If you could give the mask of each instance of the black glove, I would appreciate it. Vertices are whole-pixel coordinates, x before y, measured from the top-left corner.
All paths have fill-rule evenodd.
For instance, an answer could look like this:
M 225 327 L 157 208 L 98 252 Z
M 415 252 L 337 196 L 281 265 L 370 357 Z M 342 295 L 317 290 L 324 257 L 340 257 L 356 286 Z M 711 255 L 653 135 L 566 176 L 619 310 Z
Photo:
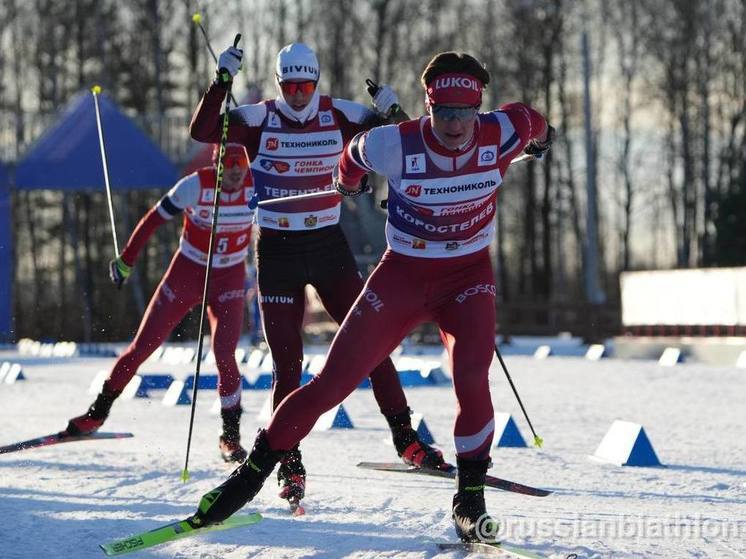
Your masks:
M 119 257 L 109 262 L 109 275 L 112 282 L 116 285 L 119 290 L 122 286 L 125 283 L 131 272 L 131 267 L 126 264 L 120 257 Z
M 545 141 L 541 142 L 535 139 L 530 141 L 523 151 L 527 154 L 539 159 L 543 158 L 544 154 L 549 150 L 556 136 L 556 130 L 551 125 L 547 125 L 547 136 Z

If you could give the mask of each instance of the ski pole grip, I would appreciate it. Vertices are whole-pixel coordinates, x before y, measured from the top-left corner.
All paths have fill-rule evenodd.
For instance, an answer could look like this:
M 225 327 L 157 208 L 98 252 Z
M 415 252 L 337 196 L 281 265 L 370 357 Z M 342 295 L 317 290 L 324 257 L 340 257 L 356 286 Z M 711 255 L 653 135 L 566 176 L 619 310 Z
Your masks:
M 373 97 L 375 96 L 380 88 L 379 87 L 374 81 L 369 78 L 365 80 L 365 82 L 367 86 L 367 90 L 370 96 Z
M 378 92 L 380 88 L 372 79 L 368 78 L 365 81 L 367 87 L 367 91 L 371 97 L 375 97 Z M 389 115 L 394 115 L 401 110 L 399 104 L 395 104 L 391 106 Z

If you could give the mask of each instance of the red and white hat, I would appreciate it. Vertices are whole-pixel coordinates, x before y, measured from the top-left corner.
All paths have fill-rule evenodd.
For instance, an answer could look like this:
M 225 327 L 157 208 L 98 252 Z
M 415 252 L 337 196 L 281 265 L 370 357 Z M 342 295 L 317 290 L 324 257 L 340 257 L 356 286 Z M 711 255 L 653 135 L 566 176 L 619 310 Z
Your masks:
M 457 103 L 472 106 L 477 106 L 481 104 L 482 96 L 482 91 L 484 84 L 478 79 L 472 75 L 459 73 L 449 73 L 447 74 L 442 74 L 432 79 L 426 86 L 426 101 L 430 106 L 435 105 Z

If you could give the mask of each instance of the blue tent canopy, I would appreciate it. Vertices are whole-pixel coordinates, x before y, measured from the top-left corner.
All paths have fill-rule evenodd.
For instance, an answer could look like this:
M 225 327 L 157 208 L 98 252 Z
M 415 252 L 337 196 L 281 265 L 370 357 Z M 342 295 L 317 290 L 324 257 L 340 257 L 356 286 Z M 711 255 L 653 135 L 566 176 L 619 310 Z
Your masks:
M 73 98 L 62 112 L 59 120 L 36 141 L 16 166 L 15 185 L 18 190 L 42 189 L 65 190 L 105 190 L 105 184 L 96 121 L 93 95 L 89 92 L 79 94 Z M 125 190 L 170 187 L 178 178 L 178 170 L 156 145 L 110 100 L 104 95 L 99 95 L 99 105 L 108 161 L 110 185 L 113 190 Z
M 11 203 L 8 179 L 4 166 L 0 163 L 0 215 L 3 219 L 0 219 L 0 340 L 11 338 L 12 322 L 12 296 L 13 262 L 12 233 L 10 220 L 11 212 Z
M 91 190 L 105 192 L 105 183 L 92 93 L 86 92 L 75 96 L 61 112 L 59 120 L 37 140 L 16 166 L 14 185 L 19 190 L 42 189 L 76 191 Z M 176 168 L 157 146 L 106 96 L 99 94 L 99 105 L 104 136 L 111 189 L 119 191 L 154 188 L 168 188 L 176 182 L 179 176 Z M 12 283 L 13 275 L 11 213 L 8 177 L 0 167 L 0 339 L 13 339 L 13 322 Z

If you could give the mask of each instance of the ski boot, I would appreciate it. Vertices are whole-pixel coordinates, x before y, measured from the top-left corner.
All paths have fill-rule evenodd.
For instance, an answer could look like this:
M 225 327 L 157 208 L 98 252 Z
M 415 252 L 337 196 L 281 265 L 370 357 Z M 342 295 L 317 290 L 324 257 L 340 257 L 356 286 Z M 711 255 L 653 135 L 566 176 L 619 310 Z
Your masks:
M 458 492 L 453 496 L 452 515 L 456 532 L 461 541 L 467 543 L 483 542 L 488 543 L 495 543 L 499 529 L 499 523 L 490 517 L 486 510 L 484 495 L 484 485 L 486 473 L 490 460 L 468 460 L 457 457 L 458 474 L 457 483 Z
M 70 419 L 64 432 L 74 436 L 90 434 L 98 430 L 103 424 L 108 417 L 112 404 L 121 393 L 121 391 L 114 391 L 109 388 L 108 383 L 104 383 L 101 391 L 98 395 L 95 401 L 89 408 L 85 414 Z
M 305 493 L 306 472 L 302 462 L 302 456 L 298 446 L 294 449 L 287 452 L 281 461 L 277 474 L 278 484 L 281 488 L 279 496 L 289 502 L 292 514 L 297 516 L 305 513 L 300 503 Z
M 390 427 L 395 448 L 399 457 L 407 464 L 418 468 L 423 467 L 433 469 L 441 469 L 445 464 L 441 451 L 421 441 L 416 431 L 412 428 L 410 416 L 411 411 L 408 407 L 404 412 L 385 417 Z
M 219 448 L 222 459 L 227 463 L 237 462 L 238 463 L 243 462 L 246 458 L 248 453 L 240 444 L 240 419 L 242 412 L 240 405 L 231 410 L 221 409 L 221 415 L 223 423 L 223 433 L 219 439 Z
M 285 451 L 275 451 L 270 448 L 267 440 L 265 431 L 261 430 L 256 438 L 252 451 L 244 462 L 234 470 L 226 481 L 216 488 L 203 495 L 198 506 L 198 510 L 188 520 L 193 527 L 202 527 L 221 522 L 233 514 L 256 496 L 279 460 L 283 457 Z

